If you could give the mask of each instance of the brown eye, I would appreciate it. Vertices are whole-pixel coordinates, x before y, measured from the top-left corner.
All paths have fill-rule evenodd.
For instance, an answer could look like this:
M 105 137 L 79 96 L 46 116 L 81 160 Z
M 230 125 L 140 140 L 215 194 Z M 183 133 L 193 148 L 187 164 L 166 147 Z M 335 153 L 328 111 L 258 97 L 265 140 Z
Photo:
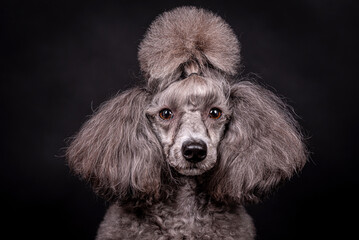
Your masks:
M 209 112 L 209 117 L 213 119 L 219 119 L 221 117 L 222 113 L 222 111 L 220 109 L 216 108 L 212 108 Z
M 160 118 L 164 120 L 170 120 L 173 116 L 173 114 L 171 110 L 169 109 L 164 109 L 160 111 L 159 114 Z

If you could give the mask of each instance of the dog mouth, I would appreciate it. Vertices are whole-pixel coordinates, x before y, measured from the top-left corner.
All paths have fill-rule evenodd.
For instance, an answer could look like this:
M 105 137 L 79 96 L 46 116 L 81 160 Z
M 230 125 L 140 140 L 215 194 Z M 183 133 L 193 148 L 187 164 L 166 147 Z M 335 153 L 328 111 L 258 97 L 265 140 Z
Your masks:
M 197 168 L 187 168 L 183 169 L 176 169 L 176 171 L 183 175 L 188 176 L 197 176 L 202 174 L 207 171 L 205 171 Z
M 186 168 L 176 168 L 176 171 L 183 175 L 190 176 L 195 176 L 200 175 L 205 172 L 204 170 L 197 168 L 199 167 L 193 166 L 192 167 Z
M 181 174 L 187 176 L 197 176 L 202 174 L 208 171 L 214 167 L 215 163 L 215 162 L 210 161 L 207 163 L 199 163 L 195 164 L 186 162 L 184 164 L 174 165 L 170 164 L 175 170 L 176 171 Z
M 197 176 L 202 174 L 208 171 L 213 168 L 217 161 L 217 155 L 215 150 L 211 148 L 209 148 L 209 150 L 204 158 L 199 161 L 193 161 L 193 159 L 189 159 L 184 156 L 182 151 L 181 150 L 176 148 L 172 148 L 167 156 L 167 160 L 166 160 L 171 167 L 177 172 L 183 175 L 188 176 Z

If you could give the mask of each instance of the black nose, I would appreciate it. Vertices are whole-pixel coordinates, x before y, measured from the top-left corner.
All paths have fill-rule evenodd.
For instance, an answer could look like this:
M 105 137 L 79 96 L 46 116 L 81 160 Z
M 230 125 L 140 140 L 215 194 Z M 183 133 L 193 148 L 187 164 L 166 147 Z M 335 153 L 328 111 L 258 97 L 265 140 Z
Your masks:
M 183 143 L 182 148 L 182 154 L 185 159 L 190 162 L 195 163 L 199 162 L 205 159 L 207 155 L 207 147 L 206 143 L 200 140 L 201 141 L 187 141 Z

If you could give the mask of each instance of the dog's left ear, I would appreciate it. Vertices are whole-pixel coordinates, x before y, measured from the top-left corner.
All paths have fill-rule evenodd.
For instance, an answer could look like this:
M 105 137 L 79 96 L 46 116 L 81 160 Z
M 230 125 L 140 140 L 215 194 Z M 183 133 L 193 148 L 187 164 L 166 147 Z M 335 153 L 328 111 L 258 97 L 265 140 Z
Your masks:
M 271 92 L 257 85 L 247 82 L 241 82 L 233 85 L 231 90 L 232 114 L 227 131 L 219 147 L 220 158 L 215 170 L 214 175 L 209 184 L 212 195 L 216 200 L 223 201 L 256 201 L 275 186 L 282 180 L 291 177 L 293 173 L 302 168 L 306 160 L 306 153 L 304 144 L 296 122 L 288 111 L 284 103 Z

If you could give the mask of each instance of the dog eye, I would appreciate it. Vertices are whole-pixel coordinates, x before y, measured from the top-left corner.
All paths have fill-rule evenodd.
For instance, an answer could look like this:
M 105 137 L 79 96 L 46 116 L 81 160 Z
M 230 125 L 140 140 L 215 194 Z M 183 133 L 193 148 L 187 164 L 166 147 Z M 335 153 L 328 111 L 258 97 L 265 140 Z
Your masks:
M 160 111 L 159 114 L 160 118 L 164 120 L 170 120 L 173 116 L 173 114 L 171 110 L 169 109 L 164 109 Z
M 212 108 L 209 112 L 209 117 L 213 119 L 219 119 L 221 117 L 222 113 L 222 111 L 220 109 L 216 108 Z

